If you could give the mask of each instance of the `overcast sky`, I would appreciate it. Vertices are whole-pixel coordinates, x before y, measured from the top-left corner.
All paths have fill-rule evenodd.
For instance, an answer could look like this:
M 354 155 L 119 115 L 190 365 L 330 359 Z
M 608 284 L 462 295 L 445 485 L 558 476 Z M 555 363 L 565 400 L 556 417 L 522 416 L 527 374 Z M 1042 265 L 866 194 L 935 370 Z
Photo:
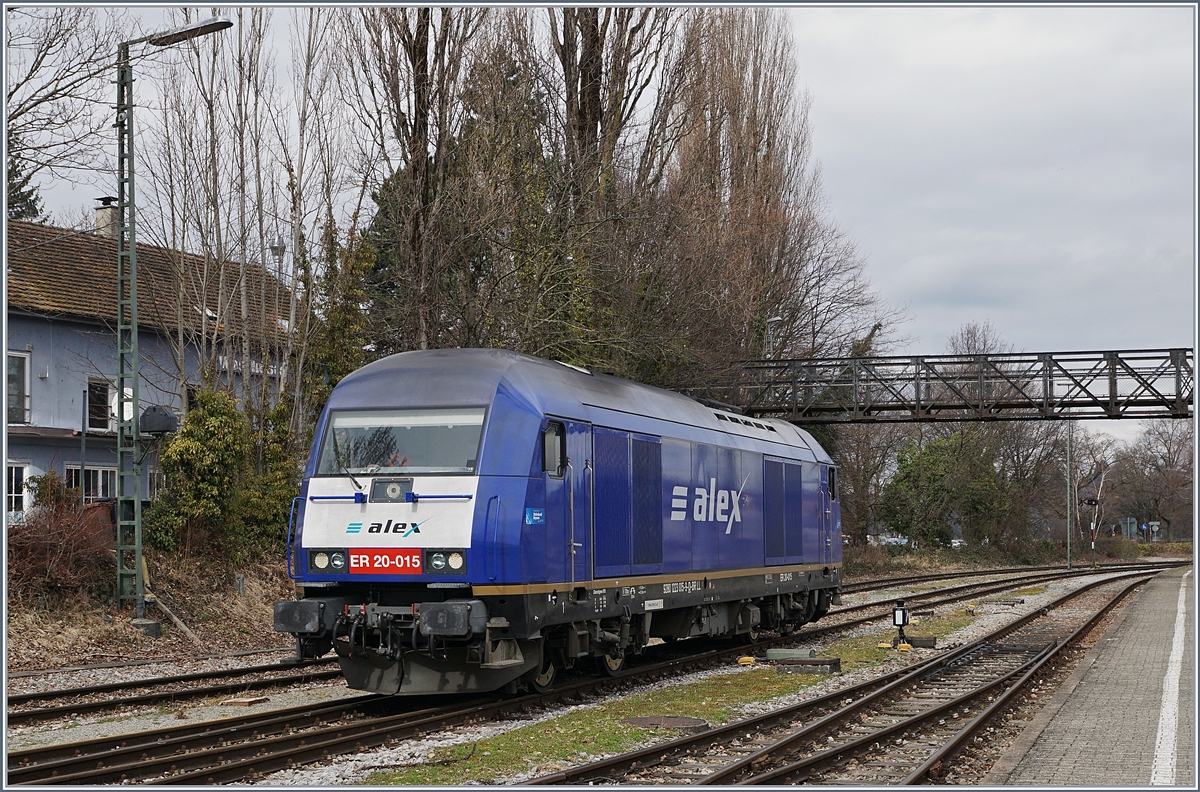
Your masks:
M 884 300 L 907 309 L 900 354 L 944 353 L 948 337 L 966 323 L 988 321 L 1019 351 L 1100 350 L 1192 346 L 1195 324 L 1195 23 L 1193 7 L 791 7 L 801 87 L 810 93 L 814 157 L 821 167 L 831 216 L 859 245 L 870 278 Z M 61 197 L 47 190 L 47 209 L 65 213 L 95 197 L 77 188 Z M 134 12 L 153 25 L 162 11 L 142 9 Z
M 791 9 L 800 79 L 812 97 L 811 126 L 833 218 L 858 242 L 872 281 L 886 301 L 907 306 L 906 343 L 898 353 L 944 353 L 947 338 L 965 323 L 988 321 L 1019 351 L 1098 350 L 1192 346 L 1195 309 L 1195 24 L 1192 7 L 884 8 L 811 7 Z

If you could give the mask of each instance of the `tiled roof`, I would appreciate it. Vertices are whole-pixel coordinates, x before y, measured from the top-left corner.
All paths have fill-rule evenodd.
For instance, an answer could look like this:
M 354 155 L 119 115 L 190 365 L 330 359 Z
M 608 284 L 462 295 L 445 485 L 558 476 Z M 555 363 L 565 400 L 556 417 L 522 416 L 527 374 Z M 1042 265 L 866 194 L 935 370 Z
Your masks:
M 39 314 L 79 317 L 115 324 L 117 296 L 116 239 L 91 233 L 20 221 L 7 221 L 8 305 Z M 147 328 L 176 329 L 179 323 L 179 308 L 182 303 L 184 329 L 200 330 L 200 293 L 207 291 L 205 302 L 210 319 L 216 315 L 238 327 L 241 319 L 238 262 L 227 262 L 225 277 L 226 307 L 220 311 L 216 263 L 210 261 L 208 289 L 201 290 L 205 262 L 203 257 L 139 243 L 137 249 L 139 324 Z M 247 267 L 249 314 L 255 327 L 264 312 L 268 334 L 281 332 L 280 318 L 287 318 L 289 297 L 286 287 L 262 267 L 252 264 Z

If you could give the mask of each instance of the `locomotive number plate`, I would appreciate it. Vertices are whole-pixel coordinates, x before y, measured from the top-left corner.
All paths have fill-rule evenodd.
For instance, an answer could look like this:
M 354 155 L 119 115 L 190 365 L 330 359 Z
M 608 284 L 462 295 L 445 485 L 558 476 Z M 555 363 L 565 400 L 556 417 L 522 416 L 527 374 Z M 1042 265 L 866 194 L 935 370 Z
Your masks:
M 349 553 L 351 574 L 421 574 L 422 570 L 421 550 L 417 548 L 407 549 L 392 549 L 367 548 L 363 549 L 351 549 Z

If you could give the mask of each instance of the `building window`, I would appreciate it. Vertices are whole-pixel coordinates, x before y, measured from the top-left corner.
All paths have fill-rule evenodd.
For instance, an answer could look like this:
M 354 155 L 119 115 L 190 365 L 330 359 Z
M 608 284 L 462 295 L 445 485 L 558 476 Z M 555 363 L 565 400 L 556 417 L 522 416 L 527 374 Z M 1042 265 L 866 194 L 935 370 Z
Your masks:
M 25 465 L 17 465 L 9 464 L 7 468 L 6 487 L 6 513 L 22 513 L 25 508 L 25 487 L 27 476 L 27 469 Z
M 7 423 L 12 424 L 30 424 L 30 394 L 29 371 L 29 356 L 24 353 L 8 352 L 7 357 Z
M 165 475 L 161 470 L 153 469 L 147 471 L 147 498 L 152 501 L 156 499 L 158 495 L 165 491 L 166 484 Z
M 101 380 L 94 380 L 88 382 L 88 428 L 92 430 L 108 431 L 112 429 L 112 419 L 111 398 L 114 390 L 110 382 Z
M 84 471 L 84 479 L 85 487 L 84 498 L 85 502 L 116 498 L 116 485 L 117 473 L 116 468 L 86 467 Z M 78 465 L 72 466 L 68 465 L 66 469 L 66 483 L 68 488 L 78 489 L 80 485 L 80 470 Z

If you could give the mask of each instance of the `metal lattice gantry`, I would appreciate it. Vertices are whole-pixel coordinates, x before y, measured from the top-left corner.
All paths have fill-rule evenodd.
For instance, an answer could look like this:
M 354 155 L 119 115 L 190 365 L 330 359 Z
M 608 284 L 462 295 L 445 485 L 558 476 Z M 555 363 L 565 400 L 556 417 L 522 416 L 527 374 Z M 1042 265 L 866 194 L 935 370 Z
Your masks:
M 116 528 L 117 594 L 118 604 L 134 603 L 140 619 L 144 605 L 144 581 L 142 576 L 141 497 L 141 461 L 140 456 L 137 286 L 135 197 L 134 184 L 133 76 L 128 43 L 122 43 L 118 49 L 116 125 L 118 132 L 118 155 L 117 204 L 118 212 L 117 253 L 118 264 L 117 367 L 117 523 Z
M 182 27 L 119 43 L 117 53 L 117 98 L 115 109 L 117 136 L 117 383 L 116 415 L 117 437 L 116 597 L 119 606 L 134 602 L 138 619 L 144 616 L 145 596 L 142 533 L 142 461 L 140 418 L 140 386 L 138 333 L 136 211 L 134 142 L 134 80 L 130 46 L 146 43 L 155 47 L 167 47 L 230 28 L 233 23 L 225 17 L 215 16 Z
M 742 366 L 736 385 L 708 392 L 751 415 L 777 417 L 800 423 L 847 423 L 1109 418 L 1189 418 L 1193 416 L 1194 366 L 1192 349 L 1167 349 L 1088 352 L 1022 353 L 757 361 Z

